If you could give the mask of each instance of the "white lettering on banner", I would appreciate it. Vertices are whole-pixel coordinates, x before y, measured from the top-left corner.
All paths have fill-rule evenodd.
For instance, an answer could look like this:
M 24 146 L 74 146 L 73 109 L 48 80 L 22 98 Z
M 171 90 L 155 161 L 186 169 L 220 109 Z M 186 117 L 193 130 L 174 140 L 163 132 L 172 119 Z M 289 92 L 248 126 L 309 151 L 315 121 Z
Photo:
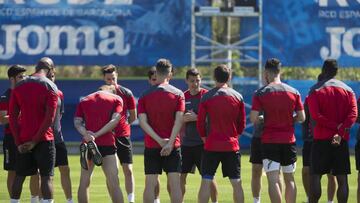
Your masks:
M 14 0 L 14 3 L 17 4 L 24 4 L 25 3 L 24 0 Z M 4 4 L 5 2 L 5 0 L 0 0 L 0 4 Z
M 128 5 L 133 3 L 133 0 L 105 0 L 104 4 L 113 5 L 126 4 Z M 95 0 L 67 0 L 68 5 L 69 4 L 78 5 L 82 5 L 91 3 Z M 35 0 L 37 3 L 45 5 L 56 4 L 60 3 L 60 0 Z M 12 0 L 14 4 L 25 4 L 25 0 Z M 0 4 L 5 4 L 5 0 L 0 0 Z
M 97 32 L 97 28 L 89 26 L 81 26 L 77 28 L 70 26 L 46 26 L 45 28 L 37 25 L 30 25 L 22 28 L 21 25 L 2 25 L 0 32 L 4 32 L 5 34 L 4 44 L 0 44 L 0 59 L 7 60 L 15 56 L 16 52 L 16 47 L 18 46 L 21 52 L 27 55 L 36 55 L 44 53 L 47 55 L 57 55 L 72 56 L 76 55 L 89 56 L 105 55 L 107 56 L 116 54 L 120 56 L 127 55 L 130 51 L 130 44 L 124 42 L 124 32 L 122 28 L 117 26 L 106 26 L 101 28 Z M 66 36 L 66 47 L 62 48 L 60 46 L 60 36 Z M 29 44 L 29 36 L 36 37 L 36 44 L 31 47 Z M 100 39 L 97 47 L 95 40 L 97 33 Z M 79 40 L 83 40 L 83 47 L 79 47 Z
M 342 7 L 348 7 L 349 5 L 347 1 L 348 0 L 334 0 L 332 1 L 336 1 L 339 6 Z M 318 0 L 319 6 L 322 7 L 327 7 L 328 5 L 328 1 L 330 0 Z
M 20 50 L 24 53 L 26 53 L 30 55 L 37 55 L 45 51 L 46 48 L 48 44 L 48 39 L 47 35 L 45 31 L 42 27 L 34 25 L 30 25 L 32 26 L 27 26 L 27 29 L 23 29 L 19 32 L 18 39 L 18 45 Z M 28 41 L 29 35 L 32 33 L 36 34 L 37 40 L 37 46 L 34 48 L 30 48 Z
M 360 35 L 360 28 L 352 28 L 348 30 L 347 30 L 343 27 L 326 27 L 326 32 L 330 34 L 330 49 L 327 47 L 323 46 L 320 50 L 320 55 L 323 60 L 330 58 L 337 59 L 342 56 L 341 55 L 341 49 L 343 48 L 344 52 L 348 55 L 354 57 L 360 57 L 360 50 L 356 50 L 353 44 L 354 39 L 356 35 Z
M 71 26 L 46 26 L 46 30 L 49 32 L 50 40 L 49 49 L 44 52 L 48 55 L 79 55 L 80 51 L 77 47 L 77 43 L 79 34 L 83 34 L 85 37 L 85 46 L 82 51 L 82 55 L 98 55 L 98 52 L 95 47 L 95 29 L 90 26 L 82 26 L 76 29 Z M 66 34 L 67 40 L 67 44 L 66 48 L 63 53 L 60 46 L 60 34 Z
M 101 29 L 99 34 L 101 39 L 104 39 L 100 42 L 99 46 L 99 50 L 101 54 L 106 55 L 111 55 L 116 53 L 118 55 L 126 55 L 129 53 L 130 49 L 130 45 L 128 43 L 125 48 L 124 45 L 124 34 L 122 29 L 116 26 L 108 26 Z M 115 35 L 112 38 L 108 38 L 111 32 Z M 111 49 L 109 45 L 110 45 L 113 44 L 113 48 Z

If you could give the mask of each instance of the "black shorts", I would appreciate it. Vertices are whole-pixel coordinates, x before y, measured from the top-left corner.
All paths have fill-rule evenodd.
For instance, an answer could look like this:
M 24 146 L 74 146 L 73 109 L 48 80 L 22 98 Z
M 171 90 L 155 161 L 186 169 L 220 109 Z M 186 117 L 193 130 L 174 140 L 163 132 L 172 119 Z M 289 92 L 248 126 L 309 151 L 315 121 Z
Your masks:
M 254 164 L 262 164 L 262 160 L 261 145 L 261 138 L 259 137 L 253 137 L 251 141 L 250 154 L 250 162 Z
M 266 143 L 261 145 L 263 159 L 267 159 L 280 163 L 281 166 L 286 166 L 294 164 L 297 160 L 296 151 L 296 147 L 295 143 L 291 144 L 278 144 Z
M 20 176 L 29 176 L 37 174 L 39 169 L 40 176 L 53 176 L 54 170 L 56 152 L 55 148 L 54 141 L 41 141 L 33 148 L 31 152 L 20 154 L 17 150 L 16 159 L 16 174 Z
M 310 161 L 311 149 L 312 145 L 312 141 L 304 141 L 303 146 L 302 152 L 303 162 L 303 167 L 309 167 L 311 162 Z
M 133 163 L 132 154 L 132 145 L 130 137 L 117 137 L 116 139 L 117 155 L 119 159 L 121 164 L 131 164 Z
M 355 154 L 356 168 L 359 172 L 360 170 L 360 141 L 357 141 L 356 145 L 355 146 Z
M 181 170 L 181 159 L 180 148 L 173 149 L 173 150 L 169 156 L 161 156 L 160 154 L 161 148 L 145 148 L 144 153 L 144 167 L 145 173 L 146 175 L 153 174 L 162 174 L 162 170 L 163 170 L 167 173 L 175 172 L 180 174 Z
M 15 144 L 13 136 L 10 134 L 5 134 L 4 136 L 3 143 L 3 147 L 4 159 L 3 164 L 4 170 L 11 171 L 15 171 L 16 159 L 17 147 Z
M 347 141 L 342 140 L 340 146 L 334 146 L 331 144 L 331 140 L 318 140 L 313 142 L 311 153 L 311 161 L 310 170 L 312 174 L 320 175 L 325 174 L 331 173 L 333 175 L 343 175 L 350 174 L 351 170 L 350 169 L 350 161 L 348 143 Z
M 60 166 L 67 166 L 68 164 L 68 155 L 66 146 L 64 142 L 59 142 L 61 143 L 55 143 L 56 154 L 55 167 Z
M 195 167 L 197 167 L 199 171 L 200 175 L 201 173 L 201 162 L 204 149 L 203 147 L 205 147 L 203 145 L 199 145 L 197 146 L 181 146 L 181 156 L 182 160 L 181 169 L 182 167 L 181 173 L 194 173 L 195 171 Z
M 114 146 L 97 146 L 99 151 L 103 158 L 104 157 L 108 155 L 114 155 L 116 152 L 116 147 Z M 92 154 L 89 149 L 88 154 L 88 159 L 91 160 L 93 155 Z
M 228 177 L 231 179 L 238 179 L 241 177 L 240 174 L 241 163 L 240 160 L 240 151 L 230 152 L 218 152 L 208 151 L 204 150 L 204 152 L 202 162 L 202 167 L 201 169 L 203 178 L 208 176 L 213 177 L 215 174 L 218 166 L 221 161 L 222 167 L 223 178 L 224 177 Z

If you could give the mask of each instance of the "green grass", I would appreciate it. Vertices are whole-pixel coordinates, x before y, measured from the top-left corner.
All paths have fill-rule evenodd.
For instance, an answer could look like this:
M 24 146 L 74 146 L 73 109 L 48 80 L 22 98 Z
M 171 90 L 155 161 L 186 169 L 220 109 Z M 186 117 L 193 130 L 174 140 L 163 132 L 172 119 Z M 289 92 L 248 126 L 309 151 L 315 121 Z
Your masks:
M 90 202 L 98 203 L 99 202 L 110 202 L 105 183 L 105 178 L 100 168 L 97 167 L 94 172 L 90 188 Z M 143 156 L 137 154 L 134 158 L 134 169 L 136 185 L 136 198 L 137 202 L 142 202 L 142 194 L 144 187 Z M 252 198 L 250 182 L 251 178 L 251 164 L 248 162 L 249 156 L 245 154 L 242 158 L 241 172 L 245 196 L 245 202 L 252 202 Z M 219 167 L 216 179 L 218 184 L 219 192 L 219 203 L 232 202 L 232 189 L 228 179 L 222 178 L 220 167 Z M 201 178 L 198 174 L 193 175 L 188 175 L 187 190 L 184 201 L 185 203 L 196 202 L 198 190 Z M 76 202 L 77 197 L 76 197 L 79 180 L 80 171 L 79 156 L 74 155 L 69 157 L 70 161 L 72 187 L 74 199 Z M 355 169 L 354 158 L 352 155 L 351 159 L 352 169 L 352 173 L 349 177 L 349 183 L 350 193 L 348 202 L 356 202 L 357 176 L 357 172 Z M 297 202 L 303 202 L 306 198 L 301 179 L 301 175 L 302 161 L 299 155 L 298 167 L 296 171 L 296 182 L 298 189 L 297 198 Z M 65 198 L 61 188 L 58 170 L 56 168 L 55 173 L 54 185 L 55 195 L 55 202 L 64 202 Z M 5 202 L 9 201 L 8 194 L 6 188 L 6 172 L 2 170 L 0 172 L 0 202 Z M 166 175 L 161 175 L 161 203 L 169 202 L 169 198 L 166 189 Z M 270 202 L 267 191 L 267 183 L 265 175 L 263 175 L 263 184 L 261 198 L 264 203 Z M 21 197 L 22 202 L 29 202 L 30 197 L 28 183 L 28 177 L 23 188 L 22 199 Z M 323 195 L 319 202 L 326 202 L 326 177 L 324 177 L 322 183 L 322 189 Z M 124 194 L 124 181 L 122 173 L 120 171 L 120 185 Z M 0 163 L 3 163 L 3 155 L 0 155 Z M 125 194 L 123 198 L 127 199 Z

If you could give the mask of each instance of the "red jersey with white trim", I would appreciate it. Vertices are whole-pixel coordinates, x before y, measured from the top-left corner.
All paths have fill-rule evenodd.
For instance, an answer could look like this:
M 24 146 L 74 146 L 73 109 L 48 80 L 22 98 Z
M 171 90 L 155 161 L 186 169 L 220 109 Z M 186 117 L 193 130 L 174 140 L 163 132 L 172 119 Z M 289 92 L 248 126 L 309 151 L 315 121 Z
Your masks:
M 109 93 L 105 91 L 98 91 L 91 94 L 81 99 L 80 103 L 78 105 L 76 110 L 75 117 L 83 118 L 85 125 L 86 130 L 94 132 L 98 131 L 102 128 L 111 120 L 113 113 L 117 113 L 121 114 L 122 110 L 123 103 L 121 98 L 115 94 Z M 113 131 L 110 131 L 100 136 L 95 139 L 95 143 L 99 146 L 115 146 L 115 135 Z

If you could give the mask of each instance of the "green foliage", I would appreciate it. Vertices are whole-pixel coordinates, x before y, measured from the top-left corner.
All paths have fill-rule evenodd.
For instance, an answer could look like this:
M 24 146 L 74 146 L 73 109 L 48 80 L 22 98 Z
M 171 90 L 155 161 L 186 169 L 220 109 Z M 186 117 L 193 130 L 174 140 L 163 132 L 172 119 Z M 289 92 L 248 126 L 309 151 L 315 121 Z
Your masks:
M 102 77 L 100 69 L 100 66 L 58 66 L 56 70 L 58 79 L 98 79 Z M 318 75 L 321 71 L 321 67 L 312 67 L 308 68 L 298 67 L 283 67 L 282 74 L 283 79 L 315 80 L 316 80 Z M 146 74 L 150 67 L 140 67 L 118 67 L 119 78 L 147 78 Z M 258 73 L 258 67 L 248 67 L 242 66 L 238 63 L 233 63 L 232 65 L 233 75 L 243 77 L 257 77 Z M 343 68 L 339 69 L 337 78 L 342 80 L 360 81 L 360 69 L 355 67 L 350 68 Z M 216 64 L 208 66 L 201 66 L 197 67 L 205 78 L 212 78 L 212 72 Z M 175 71 L 174 78 L 185 78 L 185 73 L 191 67 L 175 67 Z M 0 66 L 0 78 L 7 79 L 7 66 Z M 34 66 L 27 66 L 27 74 L 30 74 L 34 72 Z M 235 52 L 232 57 L 237 58 L 238 56 Z

